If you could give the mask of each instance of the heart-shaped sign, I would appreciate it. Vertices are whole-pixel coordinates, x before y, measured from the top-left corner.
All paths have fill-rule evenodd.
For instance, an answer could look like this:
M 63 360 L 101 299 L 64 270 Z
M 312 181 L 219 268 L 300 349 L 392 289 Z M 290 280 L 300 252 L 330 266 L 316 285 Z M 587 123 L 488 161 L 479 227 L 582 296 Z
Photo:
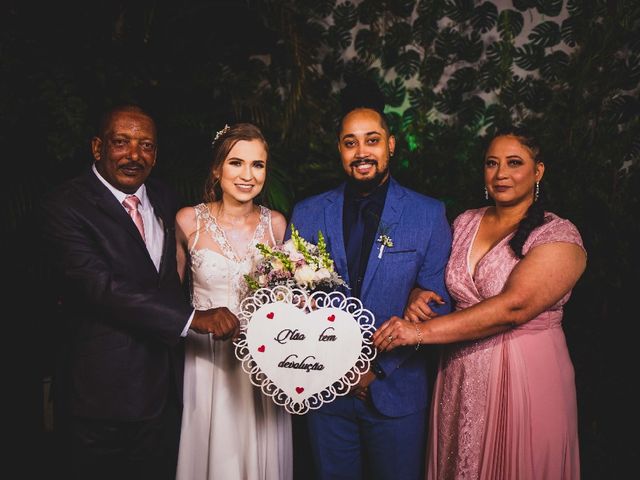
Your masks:
M 243 303 L 243 314 L 247 324 L 243 325 L 244 338 L 236 343 L 236 356 L 243 361 L 243 367 L 251 376 L 252 382 L 290 412 L 299 414 L 304 413 L 310 408 L 316 408 L 348 392 L 351 385 L 357 383 L 362 372 L 367 370 L 371 359 L 376 355 L 370 341 L 374 322 L 373 315 L 363 308 L 359 300 L 345 297 L 341 294 L 337 297 L 332 293 L 339 301 L 326 301 L 330 296 L 321 292 L 324 301 L 318 301 L 318 295 L 301 303 L 290 302 L 280 296 L 278 301 L 265 301 L 264 292 L 252 301 Z M 304 308 L 300 305 L 314 305 L 314 309 Z

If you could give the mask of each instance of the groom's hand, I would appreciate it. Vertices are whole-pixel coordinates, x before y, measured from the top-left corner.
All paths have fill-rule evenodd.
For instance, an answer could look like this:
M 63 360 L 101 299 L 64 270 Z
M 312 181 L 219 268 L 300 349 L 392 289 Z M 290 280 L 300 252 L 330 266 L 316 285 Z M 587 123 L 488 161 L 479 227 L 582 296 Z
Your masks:
M 350 393 L 360 400 L 364 401 L 367 400 L 369 391 L 368 392 L 368 387 L 371 383 L 376 377 L 374 373 L 370 370 L 361 376 L 359 382 L 352 387 Z
M 211 333 L 215 339 L 225 340 L 237 336 L 239 329 L 239 319 L 226 307 L 219 307 L 203 311 L 196 311 L 193 318 L 190 328 L 197 332 L 202 334 Z

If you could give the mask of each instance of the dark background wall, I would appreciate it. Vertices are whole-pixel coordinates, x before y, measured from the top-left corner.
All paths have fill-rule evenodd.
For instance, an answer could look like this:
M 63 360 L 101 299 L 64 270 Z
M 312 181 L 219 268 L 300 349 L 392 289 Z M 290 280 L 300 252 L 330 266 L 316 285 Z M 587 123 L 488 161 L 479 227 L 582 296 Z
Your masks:
M 273 164 L 267 200 L 286 215 L 295 201 L 338 184 L 341 178 L 335 143 L 337 92 L 349 77 L 362 74 L 377 80 L 387 97 L 392 128 L 400 143 L 392 168 L 395 177 L 414 189 L 445 200 L 451 221 L 461 211 L 484 204 L 480 160 L 485 140 L 500 126 L 517 120 L 526 124 L 544 140 L 547 168 L 544 184 L 551 210 L 575 222 L 582 234 L 589 256 L 588 267 L 567 306 L 564 325 L 576 369 L 583 478 L 616 478 L 638 461 L 633 388 L 637 279 L 638 273 L 640 114 L 638 95 L 640 76 L 640 6 L 633 0 L 493 0 L 414 0 L 339 2 L 332 0 L 291 0 L 203 1 L 161 2 L 51 2 L 41 5 L 27 1 L 6 1 L 0 8 L 0 151 L 3 155 L 2 239 L 11 285 L 5 302 L 22 313 L 12 323 L 5 352 L 12 367 L 8 380 L 21 427 L 16 432 L 16 445 L 46 458 L 47 448 L 35 448 L 43 438 L 42 380 L 51 372 L 50 330 L 55 328 L 55 304 L 49 296 L 47 270 L 37 261 L 36 210 L 41 194 L 90 165 L 89 143 L 99 111 L 124 98 L 145 102 L 159 118 L 160 150 L 155 174 L 168 180 L 181 194 L 185 204 L 199 201 L 208 165 L 210 140 L 224 124 L 242 120 L 258 123 L 270 141 Z

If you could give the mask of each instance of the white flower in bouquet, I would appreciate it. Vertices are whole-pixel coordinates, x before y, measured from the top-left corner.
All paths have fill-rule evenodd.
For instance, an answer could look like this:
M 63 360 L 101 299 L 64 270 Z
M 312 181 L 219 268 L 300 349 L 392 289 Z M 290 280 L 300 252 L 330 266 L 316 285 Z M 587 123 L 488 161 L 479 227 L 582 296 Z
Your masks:
M 308 285 L 312 285 L 315 278 L 315 270 L 309 265 L 303 265 L 296 269 L 294 274 L 294 278 L 298 284 L 298 285 L 302 285 L 306 286 Z
M 319 230 L 318 235 L 318 244 L 314 245 L 301 237 L 296 229 L 291 224 L 291 239 L 281 245 L 271 247 L 261 243 L 256 245 L 259 252 L 257 264 L 251 273 L 245 276 L 245 280 L 250 291 L 252 292 L 260 288 L 272 288 L 279 285 L 304 288 L 308 291 L 314 291 L 319 289 L 332 290 L 345 284 L 344 280 L 335 271 L 333 261 L 327 251 L 324 237 Z

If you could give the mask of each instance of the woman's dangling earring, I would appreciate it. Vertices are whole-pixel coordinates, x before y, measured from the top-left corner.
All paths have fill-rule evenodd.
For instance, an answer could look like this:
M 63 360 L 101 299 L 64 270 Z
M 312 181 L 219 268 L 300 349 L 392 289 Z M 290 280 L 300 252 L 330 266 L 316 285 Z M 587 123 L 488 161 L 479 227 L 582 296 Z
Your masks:
M 488 190 L 487 189 L 485 185 L 484 190 L 485 201 L 486 200 L 490 199 L 489 198 Z
M 535 191 L 534 196 L 534 202 L 539 200 L 539 181 L 536 181 Z

